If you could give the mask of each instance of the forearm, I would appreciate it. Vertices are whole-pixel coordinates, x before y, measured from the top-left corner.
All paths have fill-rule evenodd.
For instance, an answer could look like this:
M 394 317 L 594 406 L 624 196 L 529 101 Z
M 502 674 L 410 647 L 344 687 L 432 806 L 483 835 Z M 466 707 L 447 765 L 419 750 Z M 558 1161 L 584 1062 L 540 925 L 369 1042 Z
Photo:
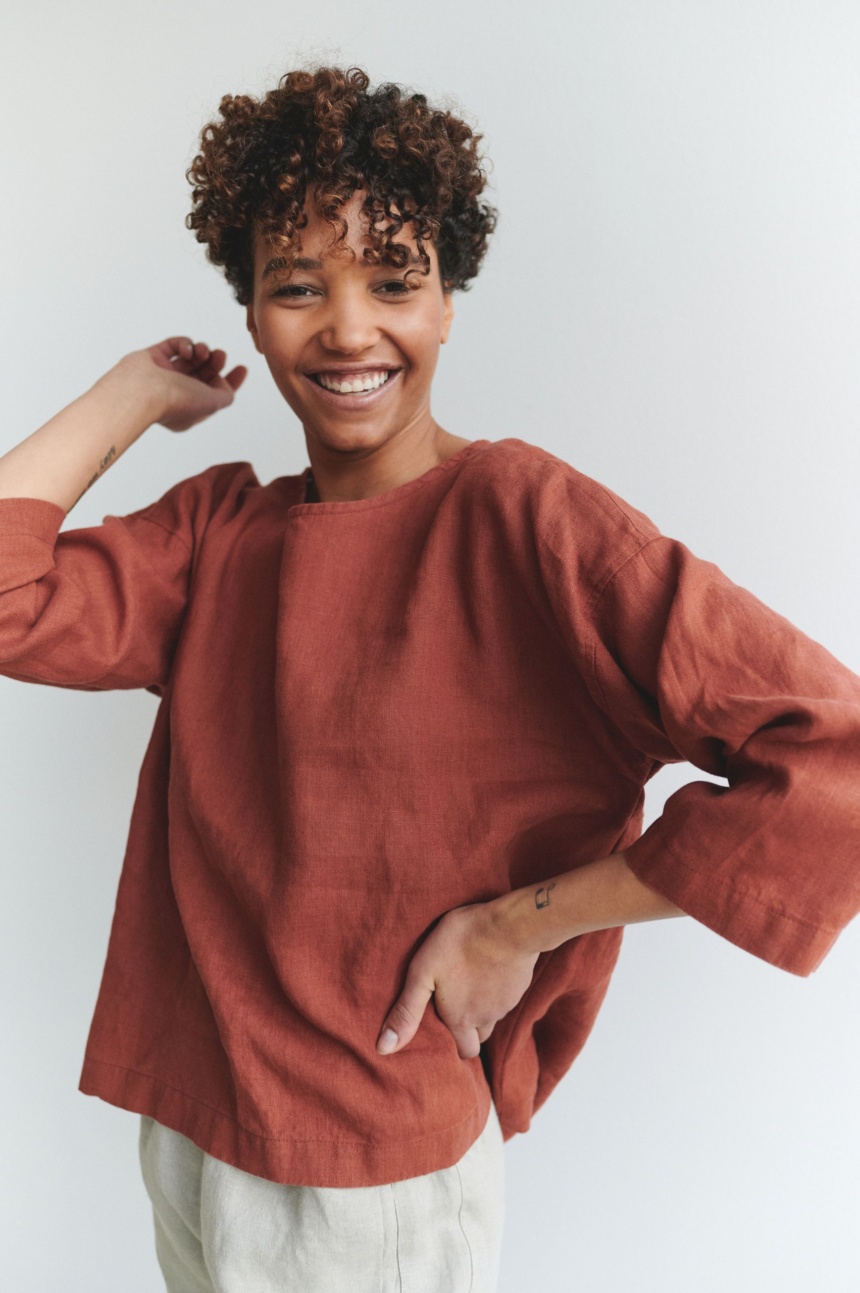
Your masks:
M 15 447 L 0 457 L 0 498 L 23 497 L 41 499 L 55 503 L 68 513 L 81 496 L 160 415 L 162 406 L 156 386 L 146 389 L 129 379 L 121 361 L 88 390 Z
M 519 950 L 537 953 L 554 949 L 569 939 L 586 932 L 686 914 L 661 895 L 642 883 L 628 867 L 623 853 L 616 854 L 561 874 L 541 883 L 515 890 L 494 900 L 488 905 L 501 938 Z

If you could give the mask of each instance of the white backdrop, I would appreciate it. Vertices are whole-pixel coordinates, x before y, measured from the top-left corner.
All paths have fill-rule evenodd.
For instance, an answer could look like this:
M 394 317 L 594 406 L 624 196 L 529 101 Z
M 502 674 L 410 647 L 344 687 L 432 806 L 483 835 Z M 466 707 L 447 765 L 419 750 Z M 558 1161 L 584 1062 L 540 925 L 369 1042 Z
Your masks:
M 609 486 L 860 671 L 858 452 L 860 10 L 853 0 L 589 0 L 307 4 L 82 0 L 32 0 L 3 19 L 2 262 L 4 372 L 0 452 L 5 452 L 90 385 L 125 352 L 184 331 L 252 369 L 233 407 L 183 436 L 153 427 L 75 507 L 66 530 L 153 502 L 171 483 L 218 461 L 251 460 L 263 482 L 306 465 L 303 437 L 244 329 L 244 313 L 183 223 L 190 195 L 183 173 L 222 93 L 260 92 L 301 59 L 351 63 L 455 105 L 484 131 L 500 225 L 475 289 L 458 297 L 452 340 L 442 353 L 432 407 L 443 427 L 467 439 L 517 436 L 545 447 Z M 852 925 L 809 979 L 778 971 L 687 918 L 628 928 L 617 973 L 588 1046 L 527 1133 L 507 1144 L 508 1204 L 501 1293 L 855 1293 L 860 1286 L 857 1202 L 860 1185 L 860 925 Z M 158 701 L 148 693 L 79 694 L 0 679 L 0 989 L 2 993 L 0 1283 L 18 1293 L 152 1293 L 161 1286 L 136 1155 L 137 1118 L 77 1093 L 78 1072 L 101 971 L 136 779 Z M 658 776 L 648 805 L 651 819 L 670 790 L 695 773 L 687 767 Z

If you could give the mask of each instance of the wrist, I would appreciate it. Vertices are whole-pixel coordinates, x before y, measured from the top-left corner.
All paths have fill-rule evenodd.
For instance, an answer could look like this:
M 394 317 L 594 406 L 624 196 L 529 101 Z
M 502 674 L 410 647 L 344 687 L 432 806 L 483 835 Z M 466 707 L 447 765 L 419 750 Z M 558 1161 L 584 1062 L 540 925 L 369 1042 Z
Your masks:
M 96 381 L 91 389 L 103 400 L 111 405 L 116 415 L 134 432 L 139 434 L 168 414 L 170 406 L 170 394 L 169 385 L 161 371 L 147 359 L 141 363 L 141 352 L 132 352 L 122 358 Z
M 491 901 L 488 905 L 490 918 L 499 941 L 518 952 L 535 955 L 552 950 L 568 939 L 583 931 L 569 925 L 560 931 L 554 918 L 555 912 L 550 916 L 547 887 L 553 883 L 550 879 L 545 886 L 533 885 L 511 891 Z
M 568 940 L 589 932 L 685 914 L 663 895 L 641 882 L 630 869 L 623 852 L 619 852 L 501 896 L 492 902 L 492 915 L 500 938 L 520 951 L 535 953 L 553 950 Z

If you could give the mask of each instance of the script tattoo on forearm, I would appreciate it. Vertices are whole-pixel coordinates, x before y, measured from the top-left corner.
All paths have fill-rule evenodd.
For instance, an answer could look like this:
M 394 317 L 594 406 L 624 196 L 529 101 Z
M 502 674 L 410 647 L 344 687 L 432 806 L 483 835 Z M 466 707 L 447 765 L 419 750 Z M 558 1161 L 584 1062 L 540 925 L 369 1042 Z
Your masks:
M 99 468 L 89 481 L 82 492 L 75 501 L 72 506 L 74 507 L 77 503 L 99 478 L 111 463 L 116 456 L 116 450 L 115 446 L 111 446 L 107 453 L 101 460 L 99 464 Z
M 551 882 L 547 887 L 539 887 L 535 894 L 535 904 L 538 909 L 548 906 L 550 902 L 550 890 L 555 887 L 555 882 Z

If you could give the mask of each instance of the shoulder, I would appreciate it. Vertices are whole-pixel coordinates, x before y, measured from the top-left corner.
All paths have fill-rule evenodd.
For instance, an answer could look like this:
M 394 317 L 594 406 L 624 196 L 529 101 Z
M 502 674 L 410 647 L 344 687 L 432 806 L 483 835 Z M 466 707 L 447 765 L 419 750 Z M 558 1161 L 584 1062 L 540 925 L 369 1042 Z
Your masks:
M 603 485 L 545 448 L 513 437 L 491 442 L 467 462 L 461 475 L 489 521 L 494 518 L 507 529 L 529 537 L 546 561 L 565 564 L 575 560 L 579 567 L 588 567 L 592 582 L 608 577 L 628 559 L 662 534 L 646 514 Z
M 544 512 L 575 507 L 573 518 L 584 524 L 626 528 L 638 533 L 647 541 L 660 533 L 648 517 L 605 485 L 579 471 L 568 462 L 541 446 L 512 437 L 489 443 L 481 453 L 474 456 L 469 465 L 474 487 L 483 487 L 487 498 L 514 498 L 520 506 L 528 503 Z
M 253 467 L 248 461 L 214 464 L 199 472 L 175 482 L 157 500 L 120 519 L 126 522 L 140 520 L 154 522 L 182 537 L 191 545 L 211 525 L 225 522 L 257 495 L 262 493 L 266 487 L 261 486 Z

